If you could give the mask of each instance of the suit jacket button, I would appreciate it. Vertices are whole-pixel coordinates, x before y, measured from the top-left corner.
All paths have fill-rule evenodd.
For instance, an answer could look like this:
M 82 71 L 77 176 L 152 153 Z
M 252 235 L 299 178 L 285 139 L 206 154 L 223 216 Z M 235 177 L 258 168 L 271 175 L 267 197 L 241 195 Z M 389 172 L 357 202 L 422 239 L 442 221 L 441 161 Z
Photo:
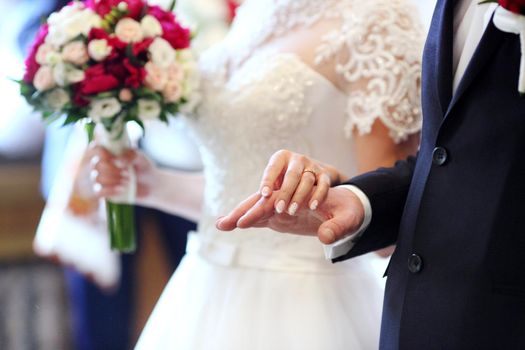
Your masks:
M 412 254 L 409 259 L 408 262 L 408 268 L 410 272 L 414 274 L 419 273 L 422 269 L 423 265 L 423 261 L 421 257 L 420 256 L 416 254 Z
M 437 147 L 433 150 L 432 159 L 433 164 L 434 164 L 438 166 L 442 166 L 446 162 L 448 157 L 448 153 L 446 149 L 442 147 Z

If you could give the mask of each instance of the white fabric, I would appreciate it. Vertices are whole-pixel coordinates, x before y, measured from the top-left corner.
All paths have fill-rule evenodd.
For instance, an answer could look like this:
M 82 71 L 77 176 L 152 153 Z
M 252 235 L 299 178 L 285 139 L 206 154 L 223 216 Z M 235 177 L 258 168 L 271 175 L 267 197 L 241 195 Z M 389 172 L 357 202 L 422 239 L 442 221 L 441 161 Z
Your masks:
M 351 250 L 355 244 L 355 239 L 359 237 L 366 229 L 369 225 L 372 219 L 372 210 L 370 202 L 368 198 L 364 192 L 357 187 L 353 185 L 342 185 L 338 187 L 344 188 L 352 192 L 356 195 L 363 205 L 364 209 L 364 218 L 363 222 L 357 231 L 350 234 L 334 243 L 328 245 L 324 245 L 325 259 L 334 259 L 341 256 L 345 254 Z
M 469 64 L 495 9 L 498 4 L 481 4 L 476 0 L 461 0 L 456 6 L 455 12 L 454 27 L 453 59 L 454 65 L 453 70 L 455 73 L 453 83 L 454 94 Z
M 455 10 L 454 27 L 453 60 L 453 67 L 454 73 L 453 90 L 454 94 L 470 62 L 494 11 L 497 6 L 496 4 L 481 4 L 476 0 L 462 0 L 457 3 Z M 369 199 L 367 198 L 361 202 L 367 211 L 372 211 Z M 345 254 L 349 251 L 341 249 L 337 254 L 335 252 L 330 255 L 331 258 L 336 258 Z M 353 245 L 346 243 L 346 247 L 352 249 Z M 364 231 L 368 225 L 359 229 Z M 348 237 L 345 237 L 349 243 Z M 339 242 L 334 243 L 339 245 Z
M 404 0 L 323 0 L 249 0 L 241 6 L 231 31 L 225 41 L 206 53 L 200 62 L 204 100 L 195 118 L 187 118 L 200 145 L 206 181 L 203 215 L 197 236 L 191 239 L 187 255 L 167 286 L 138 343 L 137 349 L 220 350 L 270 349 L 275 350 L 376 349 L 378 345 L 382 294 L 381 271 L 375 270 L 374 263 L 378 261 L 384 266 L 384 260 L 373 254 L 335 265 L 325 260 L 322 246 L 316 237 L 288 235 L 260 228 L 221 233 L 213 226 L 217 217 L 227 212 L 258 188 L 260 177 L 271 155 L 279 149 L 285 148 L 306 154 L 338 167 L 348 174 L 357 174 L 354 149 L 348 130 L 354 128 L 367 133 L 369 125 L 380 117 L 392 131 L 392 137 L 398 140 L 420 129 L 418 84 L 423 34 L 413 14 L 418 13 Z M 339 86 L 335 85 L 320 73 L 336 75 Z M 370 106 L 358 106 L 360 101 L 367 101 Z

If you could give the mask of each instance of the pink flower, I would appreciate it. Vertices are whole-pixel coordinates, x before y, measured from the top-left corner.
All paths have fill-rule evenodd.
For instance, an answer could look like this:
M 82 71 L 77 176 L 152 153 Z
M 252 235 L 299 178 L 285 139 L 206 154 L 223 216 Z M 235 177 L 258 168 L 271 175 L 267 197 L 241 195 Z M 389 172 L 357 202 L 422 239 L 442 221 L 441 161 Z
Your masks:
M 86 46 L 83 42 L 78 41 L 74 41 L 64 46 L 62 53 L 63 60 L 77 65 L 83 65 L 89 61 L 89 57 Z
M 182 96 L 182 87 L 180 83 L 178 82 L 173 81 L 169 81 L 164 88 L 163 93 L 163 95 L 165 99 L 168 103 L 174 103 L 179 101 Z
M 125 89 L 120 90 L 119 95 L 119 99 L 123 102 L 128 102 L 132 100 L 133 98 L 133 94 L 131 90 L 127 88 L 123 88 Z
M 49 66 L 41 66 L 35 74 L 33 84 L 38 91 L 46 91 L 51 89 L 56 86 L 56 83 L 53 76 L 53 69 Z
M 136 43 L 142 41 L 144 37 L 140 23 L 130 18 L 122 18 L 117 24 L 115 30 L 115 34 L 117 38 L 123 42 L 128 43 Z
M 184 71 L 182 67 L 182 66 L 177 63 L 173 63 L 168 67 L 167 72 L 167 76 L 169 81 L 182 82 L 182 81 L 184 77 Z
M 151 62 L 147 62 L 145 66 L 146 73 L 145 84 L 147 87 L 157 91 L 162 91 L 166 84 L 167 80 L 167 76 L 165 71 L 158 66 Z
M 48 33 L 48 25 L 46 24 L 41 27 L 29 52 L 28 56 L 25 61 L 25 65 L 26 69 L 23 79 L 26 83 L 31 83 L 34 78 L 36 73 L 40 67 L 40 66 L 36 60 L 37 50 L 38 52 L 39 47 L 43 44 Z

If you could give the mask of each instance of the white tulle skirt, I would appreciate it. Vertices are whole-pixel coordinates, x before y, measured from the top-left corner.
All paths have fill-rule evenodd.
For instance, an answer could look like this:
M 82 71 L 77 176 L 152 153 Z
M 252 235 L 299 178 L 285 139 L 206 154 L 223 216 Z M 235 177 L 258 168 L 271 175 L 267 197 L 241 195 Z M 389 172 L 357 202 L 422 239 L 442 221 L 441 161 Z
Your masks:
M 198 350 L 320 350 L 378 349 L 380 320 L 383 294 L 383 282 L 380 276 L 384 261 L 374 255 L 369 255 L 334 265 L 324 262 L 320 263 L 327 269 L 314 272 L 284 269 L 257 267 L 252 264 L 237 264 L 233 266 L 222 266 L 201 252 L 188 252 L 166 287 L 139 340 L 136 349 L 143 350 L 161 349 Z

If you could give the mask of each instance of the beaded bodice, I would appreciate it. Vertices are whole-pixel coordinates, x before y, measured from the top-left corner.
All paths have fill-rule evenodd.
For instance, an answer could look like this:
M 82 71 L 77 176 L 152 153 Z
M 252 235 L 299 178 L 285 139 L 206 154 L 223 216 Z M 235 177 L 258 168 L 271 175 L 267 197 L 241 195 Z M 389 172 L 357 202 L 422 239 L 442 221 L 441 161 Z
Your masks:
M 259 249 L 322 256 L 322 248 L 315 238 L 279 234 L 266 229 L 255 229 L 221 234 L 214 227 L 215 220 L 258 189 L 260 178 L 270 156 L 276 151 L 283 148 L 303 153 L 336 166 L 351 176 L 356 174 L 354 150 L 351 136 L 354 129 L 363 134 L 369 132 L 375 120 L 380 119 L 391 131 L 392 139 L 399 141 L 420 129 L 419 93 L 420 56 L 423 34 L 408 0 L 322 0 L 247 0 L 240 8 L 231 30 L 225 40 L 205 53 L 200 62 L 203 92 L 203 101 L 196 116 L 188 119 L 199 142 L 204 164 L 206 183 L 204 215 L 198 232 L 207 240 L 218 240 Z

